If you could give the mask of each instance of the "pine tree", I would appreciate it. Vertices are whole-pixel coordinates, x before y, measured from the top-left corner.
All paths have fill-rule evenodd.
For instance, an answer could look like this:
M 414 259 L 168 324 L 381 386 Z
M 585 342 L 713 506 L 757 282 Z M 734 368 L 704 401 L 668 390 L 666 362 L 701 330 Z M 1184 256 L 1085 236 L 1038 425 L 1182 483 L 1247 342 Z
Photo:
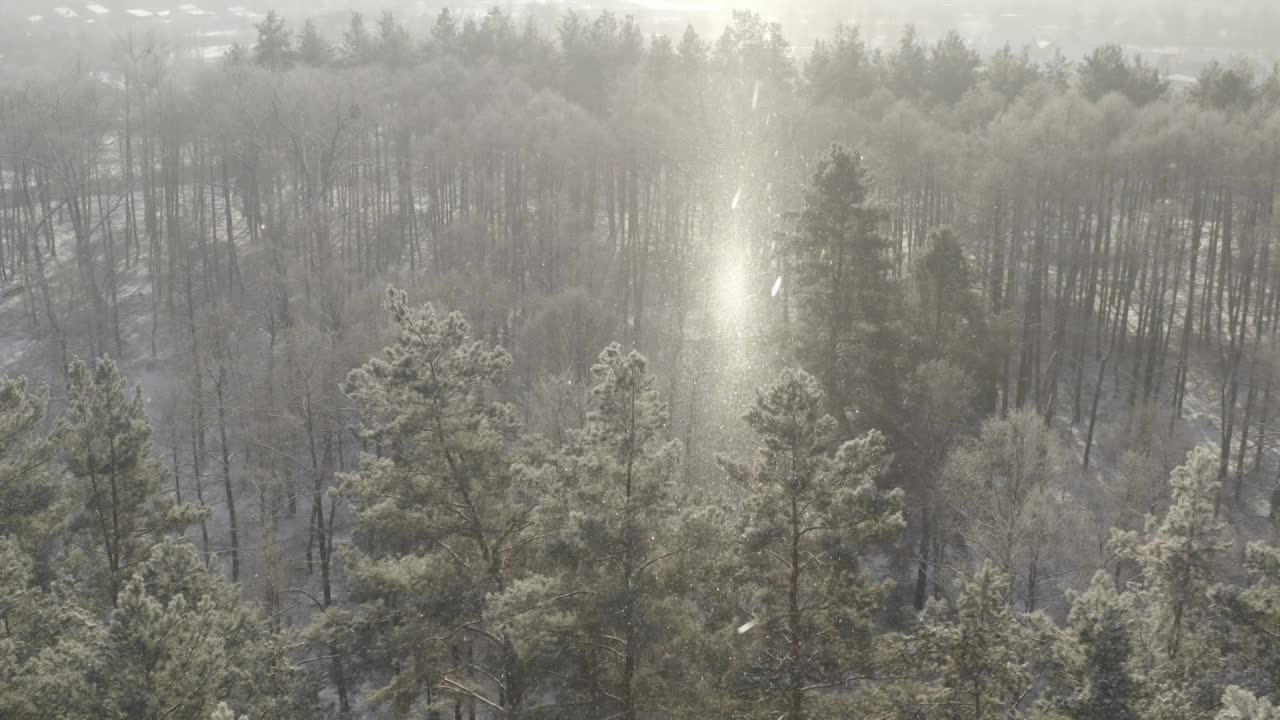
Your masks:
M 928 75 L 928 59 L 923 48 L 919 44 L 918 34 L 914 25 L 908 25 L 904 29 L 897 48 L 889 55 L 886 70 L 886 84 L 900 99 L 916 99 L 925 92 Z
M 1189 92 L 1189 97 L 1205 107 L 1210 107 L 1222 110 L 1246 110 L 1253 104 L 1260 89 L 1255 81 L 1253 67 L 1246 61 L 1238 61 L 1224 67 L 1218 60 L 1212 60 L 1202 68 L 1196 82 Z
M 1144 63 L 1140 57 L 1130 60 L 1119 45 L 1105 44 L 1094 49 L 1079 66 L 1078 71 L 1081 94 L 1095 102 L 1109 93 L 1120 93 L 1137 105 L 1145 105 L 1159 98 L 1168 88 L 1167 82 L 1160 79 L 1158 71 Z
M 809 91 L 817 101 L 821 102 L 829 99 L 852 103 L 869 95 L 875 87 L 875 68 L 870 62 L 865 44 L 857 27 L 852 25 L 840 24 L 830 42 L 818 39 L 803 70 Z
M 86 554 L 83 559 L 95 588 L 113 607 L 130 567 L 150 543 L 166 532 L 184 527 L 199 518 L 199 513 L 187 506 L 176 506 L 172 498 L 161 493 L 161 482 L 167 474 L 163 464 L 151 454 L 152 429 L 145 413 L 141 388 L 136 386 L 131 397 L 125 391 L 125 380 L 112 360 L 100 359 L 92 370 L 80 359 L 73 360 L 68 370 L 67 413 L 58 425 L 57 440 L 62 450 L 62 458 L 72 482 L 72 496 L 79 507 L 70 524 Z
M 9 720 L 43 720 L 56 717 L 62 720 L 92 720 L 106 716 L 100 713 L 101 699 L 107 690 L 101 678 L 107 670 L 104 652 L 105 636 L 93 613 L 77 606 L 67 595 L 74 595 L 74 590 L 64 585 L 42 590 L 35 582 L 35 562 L 14 537 L 0 536 L 0 716 Z
M 56 447 L 42 432 L 48 401 L 47 392 L 30 388 L 26 378 L 0 378 L 0 537 L 12 535 L 32 556 L 42 556 L 48 549 L 49 542 L 62 527 L 65 514 L 55 465 Z
M 10 720 L 98 720 L 102 718 L 206 718 L 215 710 L 215 704 L 229 703 L 254 717 L 305 720 L 319 716 L 315 686 L 306 672 L 289 659 L 289 648 L 271 632 L 269 623 L 238 597 L 238 589 L 206 571 L 191 544 L 170 536 L 147 548 L 144 559 L 130 567 L 116 606 L 103 615 L 93 603 L 82 603 L 75 585 L 59 581 L 46 588 L 33 583 L 33 563 L 10 539 L 0 538 L 0 700 L 0 716 Z
M 208 718 L 223 703 L 244 711 L 251 717 L 300 720 L 316 717 L 315 688 L 305 672 L 289 660 L 286 646 L 272 633 L 266 619 L 239 598 L 238 589 L 205 570 L 194 548 L 188 542 L 167 538 L 148 549 L 148 557 L 136 567 L 120 593 L 119 602 L 108 623 L 105 653 L 109 666 L 107 682 L 111 690 L 110 710 L 104 710 L 104 716 L 147 718 L 176 717 Z
M 1132 595 L 1117 593 L 1109 573 L 1098 571 L 1086 592 L 1074 597 L 1069 615 L 1069 628 L 1060 644 L 1063 666 L 1050 694 L 1056 706 L 1068 717 L 1077 720 L 1135 720 L 1134 708 L 1139 688 L 1133 673 L 1133 656 L 1134 608 Z
M 274 10 L 269 10 L 265 18 L 254 26 L 258 34 L 257 40 L 253 47 L 253 58 L 255 63 L 272 70 L 286 70 L 292 62 L 293 52 L 291 34 L 285 26 L 285 20 Z
M 1217 674 L 1222 668 L 1222 657 L 1217 651 L 1211 623 L 1210 591 L 1215 563 L 1230 544 L 1225 537 L 1225 524 L 1215 519 L 1215 500 L 1219 491 L 1217 452 L 1202 446 L 1189 452 L 1185 463 L 1174 470 L 1171 479 L 1171 504 L 1162 519 L 1148 516 L 1143 533 L 1113 531 L 1112 542 L 1122 557 L 1132 559 L 1141 569 L 1137 592 L 1145 610 L 1138 656 L 1144 672 L 1140 715 L 1167 719 L 1195 718 L 1208 711 Z
M 1142 587 L 1159 601 L 1157 616 L 1165 652 L 1172 658 L 1178 656 L 1189 618 L 1205 609 L 1216 560 L 1229 546 L 1223 535 L 1227 525 L 1216 519 L 1214 507 L 1220 484 L 1215 454 L 1210 448 L 1202 447 L 1189 452 L 1186 463 L 1174 470 L 1171 477 L 1171 505 L 1161 520 L 1149 516 L 1143 538 L 1135 546 L 1133 534 L 1116 533 L 1116 544 L 1127 549 L 1143 567 Z
M 826 715 L 813 712 L 814 697 L 825 703 L 834 700 L 830 692 L 815 696 L 815 691 L 850 687 L 851 678 L 868 670 L 858 660 L 866 658 L 873 631 L 872 618 L 882 589 L 863 572 L 862 561 L 871 544 L 889 538 L 903 528 L 900 490 L 882 491 L 876 485 L 889 460 L 883 436 L 873 431 L 837 446 L 836 421 L 825 412 L 823 394 L 816 379 L 800 370 L 786 370 L 775 383 L 760 392 L 746 419 L 760 442 L 760 460 L 751 464 L 720 461 L 744 492 L 744 526 L 742 534 L 742 582 L 750 597 L 751 624 L 759 627 L 744 637 L 741 698 L 763 716 L 795 718 Z
M 396 19 L 393 13 L 386 11 L 380 17 L 378 23 L 378 34 L 375 52 L 381 62 L 390 67 L 396 68 L 408 65 L 411 60 L 412 47 L 408 33 Z
M 374 42 L 365 24 L 363 15 L 358 12 L 353 12 L 349 22 L 348 29 L 343 32 L 342 55 L 346 63 L 354 65 L 362 65 L 371 62 L 374 57 Z
M 327 65 L 331 62 L 333 53 L 331 46 L 318 32 L 313 21 L 309 17 L 304 23 L 299 39 L 298 58 L 301 63 L 313 67 L 322 67 Z
M 556 691 L 559 716 L 589 718 L 698 717 L 698 684 L 687 673 L 700 631 L 697 608 L 688 600 L 698 555 L 710 550 L 708 512 L 680 486 L 680 443 L 666 438 L 667 410 L 659 398 L 645 359 L 636 352 L 626 353 L 615 343 L 601 353 L 591 372 L 595 381 L 585 426 L 569 433 L 564 446 L 537 467 L 528 484 L 540 488 L 539 534 L 549 536 L 540 572 L 518 585 L 492 609 L 547 663 L 551 675 L 562 679 Z
M 889 313 L 895 289 L 888 278 L 887 244 L 876 228 L 885 214 L 869 202 L 870 178 L 859 154 L 837 145 L 820 161 L 805 198 L 801 232 L 789 240 L 788 252 L 796 271 L 802 323 L 798 339 L 800 359 L 820 377 L 832 413 L 845 429 L 851 427 L 848 413 L 856 413 L 863 428 L 885 425 L 896 406 L 895 391 L 899 384 L 896 353 L 900 346 Z
M 459 24 L 457 19 L 448 8 L 442 8 L 438 15 L 430 33 L 430 37 L 426 41 L 427 45 L 425 49 L 428 57 L 443 57 L 456 51 L 459 37 Z
M 933 47 L 929 60 L 928 69 L 928 83 L 933 97 L 949 105 L 955 105 L 978 81 L 978 67 L 982 64 L 979 54 L 967 45 L 957 31 L 952 30 Z
M 913 276 L 919 301 L 926 317 L 932 320 L 932 346 L 940 349 L 943 345 L 944 316 L 952 312 L 963 312 L 970 287 L 968 262 L 957 237 L 949 228 L 936 228 L 930 231 L 927 249 L 917 262 Z
M 914 299 L 919 311 L 916 322 L 920 324 L 923 345 L 941 357 L 973 363 L 973 355 L 986 348 L 988 341 L 980 300 L 973 292 L 973 274 L 959 238 L 949 227 L 938 227 L 929 231 L 926 248 L 913 265 Z M 975 364 L 968 364 L 968 370 L 976 372 Z
M 1014 100 L 1030 87 L 1042 79 L 1045 73 L 1040 66 L 1030 59 L 1029 51 L 1024 47 L 1020 54 L 1015 55 L 1010 45 L 1006 44 L 991 56 L 987 64 L 986 80 L 991 89 L 1005 97 L 1009 101 Z
M 942 359 L 958 365 L 978 383 L 978 404 L 974 409 L 993 410 L 996 398 L 997 368 L 991 348 L 998 340 L 988 327 L 981 300 L 973 291 L 973 274 L 959 238 L 951 228 L 939 227 L 929 231 L 927 247 L 913 264 L 911 304 L 907 322 L 912 331 L 914 344 L 930 358 Z
M 930 360 L 919 365 L 909 376 L 904 389 L 907 410 L 904 429 L 907 449 L 896 456 L 904 477 L 915 481 L 906 489 L 911 507 L 917 509 L 910 514 L 919 527 L 919 556 L 913 604 L 918 611 L 924 608 L 931 576 L 935 590 L 939 587 L 938 573 L 944 539 L 945 511 L 942 494 L 943 472 L 947 455 L 971 432 L 976 422 L 976 390 L 972 377 L 949 360 Z
M 363 454 L 359 471 L 341 479 L 341 493 L 355 501 L 355 523 L 363 544 L 344 555 L 358 605 L 354 622 L 376 634 L 376 643 L 404 660 L 395 665 L 390 682 L 374 696 L 404 711 L 425 699 L 442 697 L 517 711 L 523 699 L 521 668 L 510 642 L 484 624 L 485 599 L 492 593 L 501 593 L 518 573 L 529 538 L 532 498 L 515 483 L 511 469 L 519 426 L 512 407 L 489 399 L 506 376 L 511 357 L 502 349 L 469 338 L 470 328 L 460 314 L 439 315 L 431 306 L 411 307 L 405 292 L 389 289 L 385 305 L 399 332 L 383 358 L 372 359 L 349 374 L 344 388 L 362 413 L 361 437 L 379 452 Z
M 1008 579 L 988 561 L 962 587 L 953 612 L 936 599 L 930 602 L 921 619 L 921 626 L 915 639 L 929 668 L 939 673 L 940 685 L 928 702 L 941 708 L 943 716 L 955 720 L 981 720 L 1010 717 L 1033 680 L 1028 659 L 1033 653 L 1042 616 L 1020 617 L 1011 610 L 1007 601 L 1009 590 Z
M 1215 586 L 1211 592 L 1211 597 L 1226 622 L 1222 640 L 1243 662 L 1239 663 L 1258 686 L 1275 697 L 1280 697 L 1280 548 L 1260 542 L 1249 543 L 1246 549 L 1245 568 L 1248 572 L 1249 582 L 1245 587 L 1223 584 Z

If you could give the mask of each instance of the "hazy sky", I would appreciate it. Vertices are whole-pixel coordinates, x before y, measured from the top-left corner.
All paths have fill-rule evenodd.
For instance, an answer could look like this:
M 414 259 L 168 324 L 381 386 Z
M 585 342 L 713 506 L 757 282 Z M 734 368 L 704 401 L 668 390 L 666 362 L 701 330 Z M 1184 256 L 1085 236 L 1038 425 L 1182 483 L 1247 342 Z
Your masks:
M 817 38 L 828 35 L 838 21 L 858 24 L 870 46 L 886 47 L 895 43 L 904 24 L 914 23 L 927 41 L 955 28 L 980 50 L 988 51 L 1005 43 L 1058 48 L 1071 57 L 1082 55 L 1101 42 L 1118 42 L 1140 49 L 1178 47 L 1190 57 L 1227 55 L 1240 51 L 1265 61 L 1280 30 L 1280 3 L 1275 0 L 1233 0 L 1224 4 L 1200 0 L 858 0 L 437 0 L 0 0 L 0 17 L 11 21 L 8 32 L 76 33 L 93 25 L 116 32 L 124 28 L 165 28 L 174 33 L 251 33 L 254 16 L 276 8 L 297 28 L 305 17 L 314 17 L 323 33 L 336 34 L 353 9 L 373 16 L 392 9 L 413 34 L 422 34 L 443 6 L 465 13 L 480 13 L 496 5 L 518 16 L 532 11 L 552 22 L 568 8 L 592 14 L 606 8 L 622 15 L 635 15 L 647 31 L 679 34 L 688 23 L 705 34 L 714 35 L 729 22 L 733 8 L 747 8 L 783 24 L 786 36 L 801 52 Z

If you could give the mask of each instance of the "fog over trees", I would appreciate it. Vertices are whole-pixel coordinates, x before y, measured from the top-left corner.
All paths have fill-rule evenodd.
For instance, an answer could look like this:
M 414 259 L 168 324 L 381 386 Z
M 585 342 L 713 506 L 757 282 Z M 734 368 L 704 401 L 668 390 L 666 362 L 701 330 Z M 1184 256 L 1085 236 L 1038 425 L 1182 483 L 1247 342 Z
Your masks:
M 1280 717 L 1280 71 L 1237 57 L 1219 57 L 1183 88 L 1143 56 L 1107 43 L 1078 58 L 1010 46 L 982 54 L 955 31 L 930 42 L 909 25 L 889 50 L 872 50 L 856 25 L 830 26 L 810 51 L 796 52 L 780 25 L 743 10 L 718 34 L 657 35 L 613 12 L 564 11 L 553 29 L 497 8 L 483 13 L 442 11 L 422 34 L 394 14 L 351 14 L 339 35 L 305 18 L 264 12 L 252 42 L 200 63 L 146 32 L 114 34 L 103 57 L 50 46 L 43 69 L 0 84 L 0 647 L 0 718 L 7 720 L 654 719 L 1273 720 Z

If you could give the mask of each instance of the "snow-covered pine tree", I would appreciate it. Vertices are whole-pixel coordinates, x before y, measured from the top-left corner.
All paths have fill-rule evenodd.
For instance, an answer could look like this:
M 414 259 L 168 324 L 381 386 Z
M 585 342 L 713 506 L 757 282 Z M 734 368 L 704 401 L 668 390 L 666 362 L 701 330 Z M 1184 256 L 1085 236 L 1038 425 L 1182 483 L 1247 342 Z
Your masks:
M 954 720 L 983 720 L 1012 717 L 1034 681 L 1030 668 L 1040 629 L 1045 624 L 1041 613 L 1021 616 L 1011 609 L 1007 600 L 1009 591 L 1008 578 L 988 560 L 962 587 L 954 610 L 937 600 L 931 600 L 921 619 L 921 626 L 915 639 L 925 665 L 938 675 L 939 683 L 925 703 L 941 708 L 942 716 Z
M 309 674 L 290 659 L 288 646 L 254 607 L 240 599 L 237 589 L 205 569 L 191 544 L 170 536 L 145 548 L 139 561 L 130 566 L 115 607 L 103 611 L 94 598 L 81 598 L 72 583 L 55 582 L 46 587 L 33 582 L 32 561 L 11 538 L 0 538 L 0 717 L 10 720 L 99 720 L 106 718 L 207 718 L 217 703 L 228 703 L 256 718 L 308 720 L 319 716 L 316 685 Z
M 290 659 L 286 642 L 272 633 L 269 622 L 251 605 L 240 598 L 237 587 L 206 571 L 193 545 L 170 536 L 149 547 L 146 559 L 132 569 L 108 622 L 104 653 L 107 664 L 101 717 L 152 718 L 206 718 L 223 702 L 255 719 L 310 720 L 322 712 L 316 701 L 318 688 L 306 671 Z
M 1223 584 L 1212 588 L 1211 596 L 1226 625 L 1227 632 L 1222 634 L 1222 638 L 1243 662 L 1239 663 L 1259 690 L 1280 699 L 1280 547 L 1260 542 L 1249 543 L 1246 549 L 1245 567 L 1248 572 L 1250 582 L 1244 587 Z
M 1051 706 L 1072 720 L 1134 720 L 1138 685 L 1133 673 L 1133 637 L 1135 618 L 1132 594 L 1116 592 L 1113 578 L 1106 571 L 1099 571 L 1093 578 L 1088 589 L 1074 597 L 1069 615 L 1069 627 L 1061 635 L 1057 655 L 1060 666 L 1048 693 Z
M 44 554 L 51 538 L 61 530 L 66 509 L 62 506 L 61 482 L 57 476 L 55 445 L 45 436 L 43 427 L 48 401 L 47 391 L 30 388 L 26 378 L 0 378 L 0 537 L 11 535 L 27 551 L 38 558 Z
M 175 506 L 174 499 L 161 491 L 161 483 L 168 471 L 152 453 L 152 428 L 146 415 L 140 386 L 128 394 L 123 376 L 114 362 L 107 358 L 98 360 L 93 369 L 77 358 L 68 367 L 67 412 L 59 423 L 56 436 L 72 486 L 70 491 L 78 508 L 70 524 L 82 553 L 76 558 L 90 577 L 94 591 L 112 607 L 133 563 L 140 559 L 145 548 L 165 533 L 184 527 L 199 519 L 199 512 L 189 506 Z
M 816 378 L 800 370 L 785 370 L 773 384 L 761 390 L 746 419 L 759 440 L 759 457 L 749 462 L 720 461 L 744 494 L 740 576 L 751 617 L 741 640 L 740 692 L 744 711 L 752 716 L 796 719 L 840 715 L 836 707 L 854 678 L 871 669 L 863 666 L 874 630 L 873 616 L 883 588 L 866 575 L 861 564 L 871 545 L 892 536 L 904 527 L 900 490 L 883 491 L 876 485 L 889 459 L 883 436 L 874 431 L 840 445 L 835 420 L 826 412 L 823 392 Z
M 257 41 L 253 47 L 253 55 L 255 63 L 272 70 L 283 70 L 291 66 L 293 57 L 292 34 L 286 27 L 284 18 L 271 9 L 262 21 L 254 25 L 258 35 Z
M 0 705 L 0 716 L 9 720 L 93 720 L 103 716 L 98 713 L 100 698 L 105 689 L 101 679 L 107 669 L 103 649 L 105 643 L 104 630 L 95 620 L 94 613 L 73 603 L 74 588 L 66 586 L 43 590 L 35 581 L 35 563 L 16 537 L 0 535 Z
M 564 446 L 536 467 L 525 468 L 529 486 L 539 488 L 538 533 L 547 537 L 538 573 L 512 588 L 492 609 L 492 616 L 512 628 L 555 680 L 549 687 L 557 717 L 590 718 L 698 717 L 707 700 L 707 673 L 689 673 L 691 658 L 696 658 L 707 630 L 700 625 L 698 566 L 712 551 L 712 513 L 679 483 L 682 451 L 679 442 L 666 438 L 667 412 L 644 357 L 612 343 L 600 355 L 592 370 L 594 381 L 585 427 L 569 432 Z
M 1212 627 L 1213 612 L 1210 593 L 1216 562 L 1230 545 L 1226 535 L 1226 525 L 1215 518 L 1215 503 L 1220 485 L 1216 452 L 1206 446 L 1189 451 L 1186 462 L 1173 470 L 1171 478 L 1171 504 L 1162 518 L 1148 516 L 1143 533 L 1113 531 L 1112 543 L 1121 555 L 1134 561 L 1142 570 L 1131 584 L 1145 610 L 1141 615 L 1144 628 L 1135 637 L 1138 662 L 1142 672 L 1142 689 L 1139 716 L 1173 720 L 1192 719 L 1211 711 L 1217 701 L 1222 661 Z
M 460 313 L 440 314 L 430 306 L 411 306 L 405 292 L 389 288 L 385 304 L 398 333 L 382 358 L 372 359 L 350 373 L 344 388 L 362 414 L 361 436 L 371 451 L 362 455 L 359 471 L 342 477 L 340 492 L 353 500 L 359 545 L 347 548 L 344 556 L 356 603 L 351 632 L 369 633 L 364 644 L 397 659 L 390 666 L 389 681 L 374 697 L 404 711 L 421 703 L 476 703 L 515 712 L 522 701 L 523 674 L 510 642 L 484 625 L 485 597 L 502 592 L 515 576 L 530 535 L 531 495 L 513 482 L 512 465 L 520 428 L 512 407 L 492 399 L 511 362 L 504 349 L 470 339 L 470 328 Z

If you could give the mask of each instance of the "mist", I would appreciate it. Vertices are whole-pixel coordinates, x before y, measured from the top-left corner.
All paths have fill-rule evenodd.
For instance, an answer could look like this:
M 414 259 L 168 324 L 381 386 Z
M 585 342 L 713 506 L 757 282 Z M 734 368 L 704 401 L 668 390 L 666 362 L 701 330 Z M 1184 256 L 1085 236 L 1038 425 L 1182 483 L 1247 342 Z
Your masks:
M 713 0 L 482 3 L 214 0 L 7 0 L 0 9 L 0 720 L 499 720 L 843 720 L 1275 720 L 1280 699 L 1280 222 L 1280 11 L 1272 2 L 720 2 Z

